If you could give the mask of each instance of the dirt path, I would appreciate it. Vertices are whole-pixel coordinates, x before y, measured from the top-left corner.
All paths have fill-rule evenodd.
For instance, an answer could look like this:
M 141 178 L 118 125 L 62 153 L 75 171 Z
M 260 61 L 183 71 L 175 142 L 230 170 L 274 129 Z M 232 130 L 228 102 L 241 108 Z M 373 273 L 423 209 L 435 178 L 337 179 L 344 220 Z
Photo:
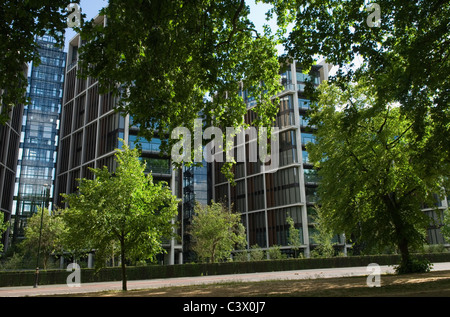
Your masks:
M 127 292 L 113 291 L 99 293 L 81 294 L 71 296 L 128 297 L 297 297 L 301 296 L 320 297 L 349 297 L 368 296 L 372 297 L 379 296 L 390 297 L 409 296 L 432 297 L 450 297 L 450 270 L 423 274 L 398 275 L 381 275 L 381 287 L 368 287 L 366 283 L 367 277 L 348 277 L 295 280 L 287 280 L 252 282 L 231 282 L 209 285 L 201 285 L 170 287 L 142 290 L 132 290 Z

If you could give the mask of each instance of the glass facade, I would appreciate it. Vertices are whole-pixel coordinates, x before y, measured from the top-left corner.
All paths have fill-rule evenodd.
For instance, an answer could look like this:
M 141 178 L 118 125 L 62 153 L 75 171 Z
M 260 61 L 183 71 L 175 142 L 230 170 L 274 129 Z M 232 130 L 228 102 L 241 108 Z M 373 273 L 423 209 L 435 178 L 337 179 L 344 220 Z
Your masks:
M 161 155 L 161 140 L 157 138 L 149 140 L 138 137 L 140 129 L 138 125 L 133 124 L 133 118 L 117 111 L 116 106 L 119 100 L 110 93 L 100 93 L 98 81 L 94 78 L 88 78 L 84 79 L 77 76 L 80 71 L 78 60 L 78 49 L 84 43 L 79 34 L 70 40 L 68 52 L 64 97 L 61 118 L 61 126 L 55 186 L 55 193 L 54 204 L 61 208 L 66 206 L 60 194 L 69 194 L 77 191 L 78 179 L 83 178 L 92 179 L 94 176 L 90 168 L 100 168 L 107 167 L 111 173 L 116 169 L 115 152 L 122 148 L 124 140 L 131 148 L 138 147 L 141 151 L 140 160 L 146 163 L 146 172 L 151 172 L 154 182 L 164 181 L 172 188 L 172 192 L 181 199 L 181 177 L 179 171 L 172 171 L 169 157 Z M 163 246 L 169 253 L 165 256 L 158 256 L 158 261 L 171 264 L 182 263 L 182 246 L 177 239 L 162 241 Z M 95 19 L 95 23 L 102 24 L 106 23 L 103 16 L 99 16 Z M 176 227 L 176 233 L 178 237 L 182 235 L 180 227 Z M 174 221 L 179 224 L 182 220 L 180 214 Z
M 210 166 L 206 161 L 202 161 L 202 166 L 183 166 L 183 193 L 182 197 L 183 219 L 183 238 L 183 256 L 184 262 L 191 262 L 195 260 L 195 255 L 191 250 L 191 238 L 186 229 L 188 228 L 194 215 L 194 209 L 197 202 L 203 205 L 207 205 L 211 200 L 212 195 L 210 186 L 211 182 L 210 177 L 211 173 L 209 172 Z
M 10 112 L 8 121 L 4 124 L 0 126 L 0 218 L 1 222 L 10 223 L 13 211 L 13 199 L 15 179 L 17 172 L 17 162 L 20 143 L 23 110 L 24 106 L 21 104 L 16 104 Z M 9 228 L 0 238 L 6 252 L 10 243 L 9 234 L 12 230 Z M 24 64 L 23 73 L 26 78 L 28 67 Z M 0 97 L 3 92 L 0 88 Z M 2 110 L 7 108 L 1 107 Z
M 23 238 L 27 220 L 30 216 L 37 212 L 37 207 L 46 206 L 52 208 L 52 196 L 56 162 L 61 105 L 62 101 L 66 58 L 66 54 L 63 49 L 56 46 L 56 40 L 50 36 L 36 37 L 41 61 L 40 65 L 32 65 L 29 81 L 28 97 L 30 98 L 30 103 L 24 107 L 15 189 L 12 222 L 12 244 Z
M 310 126 L 307 114 L 310 109 L 310 101 L 304 97 L 304 89 L 306 82 L 312 80 L 316 86 L 320 83 L 320 66 L 315 67 L 308 75 L 296 69 L 296 64 L 290 64 L 282 67 L 280 75 L 282 84 L 285 90 L 278 95 L 280 106 L 275 123 L 279 130 L 278 136 L 279 146 L 279 168 L 273 172 L 265 172 L 257 154 L 258 160 L 252 160 L 251 151 L 257 149 L 255 141 L 247 136 L 245 140 L 245 162 L 239 163 L 234 166 L 236 186 L 230 185 L 220 172 L 223 163 L 214 162 L 214 200 L 232 204 L 237 212 L 241 212 L 243 225 L 246 227 L 248 247 L 256 245 L 264 249 L 276 245 L 281 246 L 282 251 L 288 253 L 292 252 L 287 240 L 289 229 L 286 218 L 290 216 L 299 232 L 303 250 L 306 255 L 310 249 L 309 233 L 314 226 L 309 217 L 314 204 L 317 200 L 316 190 L 319 179 L 316 171 L 309 162 L 305 144 L 315 142 L 314 131 L 315 127 Z M 257 116 L 252 109 L 254 105 L 253 100 L 244 98 L 247 103 L 247 113 L 244 117 L 245 123 L 251 125 Z M 245 97 L 246 93 L 242 91 L 241 95 Z

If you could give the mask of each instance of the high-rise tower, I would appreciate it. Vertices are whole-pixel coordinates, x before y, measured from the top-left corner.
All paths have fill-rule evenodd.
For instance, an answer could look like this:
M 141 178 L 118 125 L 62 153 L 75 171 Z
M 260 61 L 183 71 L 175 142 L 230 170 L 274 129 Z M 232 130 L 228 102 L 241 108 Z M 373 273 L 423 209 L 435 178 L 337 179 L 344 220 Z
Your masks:
M 23 104 L 16 104 L 9 113 L 9 120 L 3 125 L 0 124 L 0 212 L 0 222 L 9 223 L 13 212 L 13 201 L 14 185 L 16 174 L 21 132 L 21 127 L 23 111 Z M 7 231 L 0 236 L 0 241 L 4 246 L 4 252 L 9 247 L 9 235 L 10 231 L 10 227 Z M 2 95 L 8 92 L 3 90 L 0 88 L 0 112 L 6 111 L 2 104 Z M 23 73 L 26 78 L 28 67 L 25 63 L 23 66 Z
M 181 180 L 176 171 L 172 171 L 169 158 L 160 156 L 160 149 L 161 141 L 158 137 L 148 140 L 139 137 L 139 127 L 133 124 L 131 116 L 122 114 L 116 111 L 118 100 L 111 93 L 103 94 L 99 93 L 99 85 L 97 80 L 93 78 L 84 79 L 77 76 L 79 71 L 79 61 L 78 48 L 83 45 L 83 40 L 78 33 L 69 43 L 64 96 L 61 121 L 60 141 L 56 177 L 54 203 L 59 207 L 66 207 L 60 194 L 69 194 L 77 191 L 78 179 L 85 178 L 92 179 L 94 175 L 89 168 L 101 168 L 105 166 L 112 172 L 116 167 L 115 156 L 116 150 L 121 148 L 121 139 L 131 147 L 139 146 L 142 152 L 141 159 L 146 162 L 147 172 L 151 171 L 154 181 L 165 181 L 171 186 L 174 194 L 179 194 L 178 186 L 174 186 Z M 173 240 L 162 242 L 168 253 L 162 261 L 171 264 L 182 262 L 181 242 Z M 104 16 L 98 15 L 93 22 L 98 24 L 106 23 Z
M 243 162 L 238 161 L 234 169 L 236 186 L 232 186 L 220 171 L 222 163 L 214 162 L 213 175 L 214 188 L 213 193 L 215 201 L 222 201 L 234 207 L 235 211 L 241 213 L 242 221 L 246 229 L 248 248 L 256 245 L 262 249 L 266 249 L 276 245 L 286 252 L 293 252 L 288 242 L 289 225 L 286 221 L 287 217 L 291 217 L 300 233 L 301 251 L 305 256 L 309 256 L 310 250 L 316 245 L 312 235 L 315 230 L 313 220 L 314 210 L 313 206 L 317 199 L 316 189 L 318 184 L 318 178 L 316 172 L 308 159 L 308 155 L 305 147 L 308 142 L 314 142 L 314 127 L 310 126 L 305 115 L 311 105 L 305 94 L 306 82 L 312 78 L 313 82 L 316 86 L 328 78 L 329 64 L 315 66 L 309 74 L 304 74 L 295 62 L 281 67 L 281 80 L 284 90 L 278 94 L 280 106 L 275 125 L 279 129 L 277 137 L 279 141 L 278 162 L 278 168 L 274 171 L 266 171 L 259 159 L 255 162 L 251 160 L 251 150 L 257 142 L 256 137 L 246 135 L 245 144 L 239 147 L 245 146 L 245 158 Z M 245 117 L 245 122 L 251 125 L 257 115 L 252 108 L 257 104 L 242 91 L 242 96 L 247 105 L 247 113 Z M 345 242 L 342 236 L 336 236 L 336 241 L 341 249 L 345 251 Z
M 59 120 L 63 91 L 66 56 L 62 47 L 57 46 L 56 40 L 48 35 L 36 37 L 41 63 L 31 65 L 31 71 L 28 81 L 28 96 L 31 102 L 24 109 L 18 161 L 12 220 L 12 243 L 20 241 L 24 235 L 27 219 L 37 212 L 37 207 L 47 207 L 51 209 L 51 204 L 57 151 Z

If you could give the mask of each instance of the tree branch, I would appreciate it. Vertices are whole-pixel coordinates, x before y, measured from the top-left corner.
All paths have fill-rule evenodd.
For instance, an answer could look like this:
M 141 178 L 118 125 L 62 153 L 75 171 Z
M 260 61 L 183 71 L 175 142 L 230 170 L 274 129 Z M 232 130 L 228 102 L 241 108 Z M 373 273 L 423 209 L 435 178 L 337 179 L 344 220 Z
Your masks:
M 399 142 L 400 139 L 405 135 L 408 130 L 410 130 L 413 125 L 413 124 L 414 123 L 410 124 L 408 128 L 401 133 L 395 140 L 387 144 L 386 145 L 386 149 L 387 149 L 390 150 L 388 149 L 395 147 L 390 145 L 392 145 Z
M 241 0 L 239 7 L 236 11 L 233 17 L 232 22 L 232 29 L 226 41 L 221 42 L 216 45 L 216 47 L 222 46 L 230 43 L 232 38 L 237 32 L 248 31 L 255 32 L 257 38 L 259 38 L 259 34 L 257 30 L 253 28 L 249 28 L 247 27 L 242 29 L 238 29 L 237 24 L 239 17 L 240 14 L 244 8 L 245 4 L 245 0 Z
M 368 172 L 368 169 L 362 164 L 360 159 L 352 152 L 354 151 L 349 150 L 349 152 L 350 156 L 354 158 L 356 161 L 361 167 L 364 172 Z M 350 146 L 350 144 L 347 138 L 345 139 L 347 140 L 345 140 L 348 146 Z

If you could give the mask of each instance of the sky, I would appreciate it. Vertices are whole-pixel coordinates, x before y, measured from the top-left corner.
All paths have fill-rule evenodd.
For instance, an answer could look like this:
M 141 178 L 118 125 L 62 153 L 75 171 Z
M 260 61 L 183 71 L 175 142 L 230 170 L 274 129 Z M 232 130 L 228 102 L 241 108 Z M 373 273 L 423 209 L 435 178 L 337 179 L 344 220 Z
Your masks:
M 269 10 L 271 6 L 266 4 L 259 3 L 255 4 L 254 0 L 247 0 L 248 5 L 250 5 L 250 20 L 254 23 L 257 30 L 262 31 L 262 26 L 268 22 L 265 19 L 265 13 Z M 80 6 L 83 14 L 86 14 L 86 18 L 85 21 L 89 21 L 97 15 L 101 9 L 107 5 L 108 1 L 106 0 L 80 0 Z M 68 44 L 70 41 L 76 34 L 71 28 L 67 28 L 66 30 L 65 49 L 66 53 L 68 49 Z M 273 30 L 277 29 L 276 28 L 276 21 L 272 20 L 269 24 Z

